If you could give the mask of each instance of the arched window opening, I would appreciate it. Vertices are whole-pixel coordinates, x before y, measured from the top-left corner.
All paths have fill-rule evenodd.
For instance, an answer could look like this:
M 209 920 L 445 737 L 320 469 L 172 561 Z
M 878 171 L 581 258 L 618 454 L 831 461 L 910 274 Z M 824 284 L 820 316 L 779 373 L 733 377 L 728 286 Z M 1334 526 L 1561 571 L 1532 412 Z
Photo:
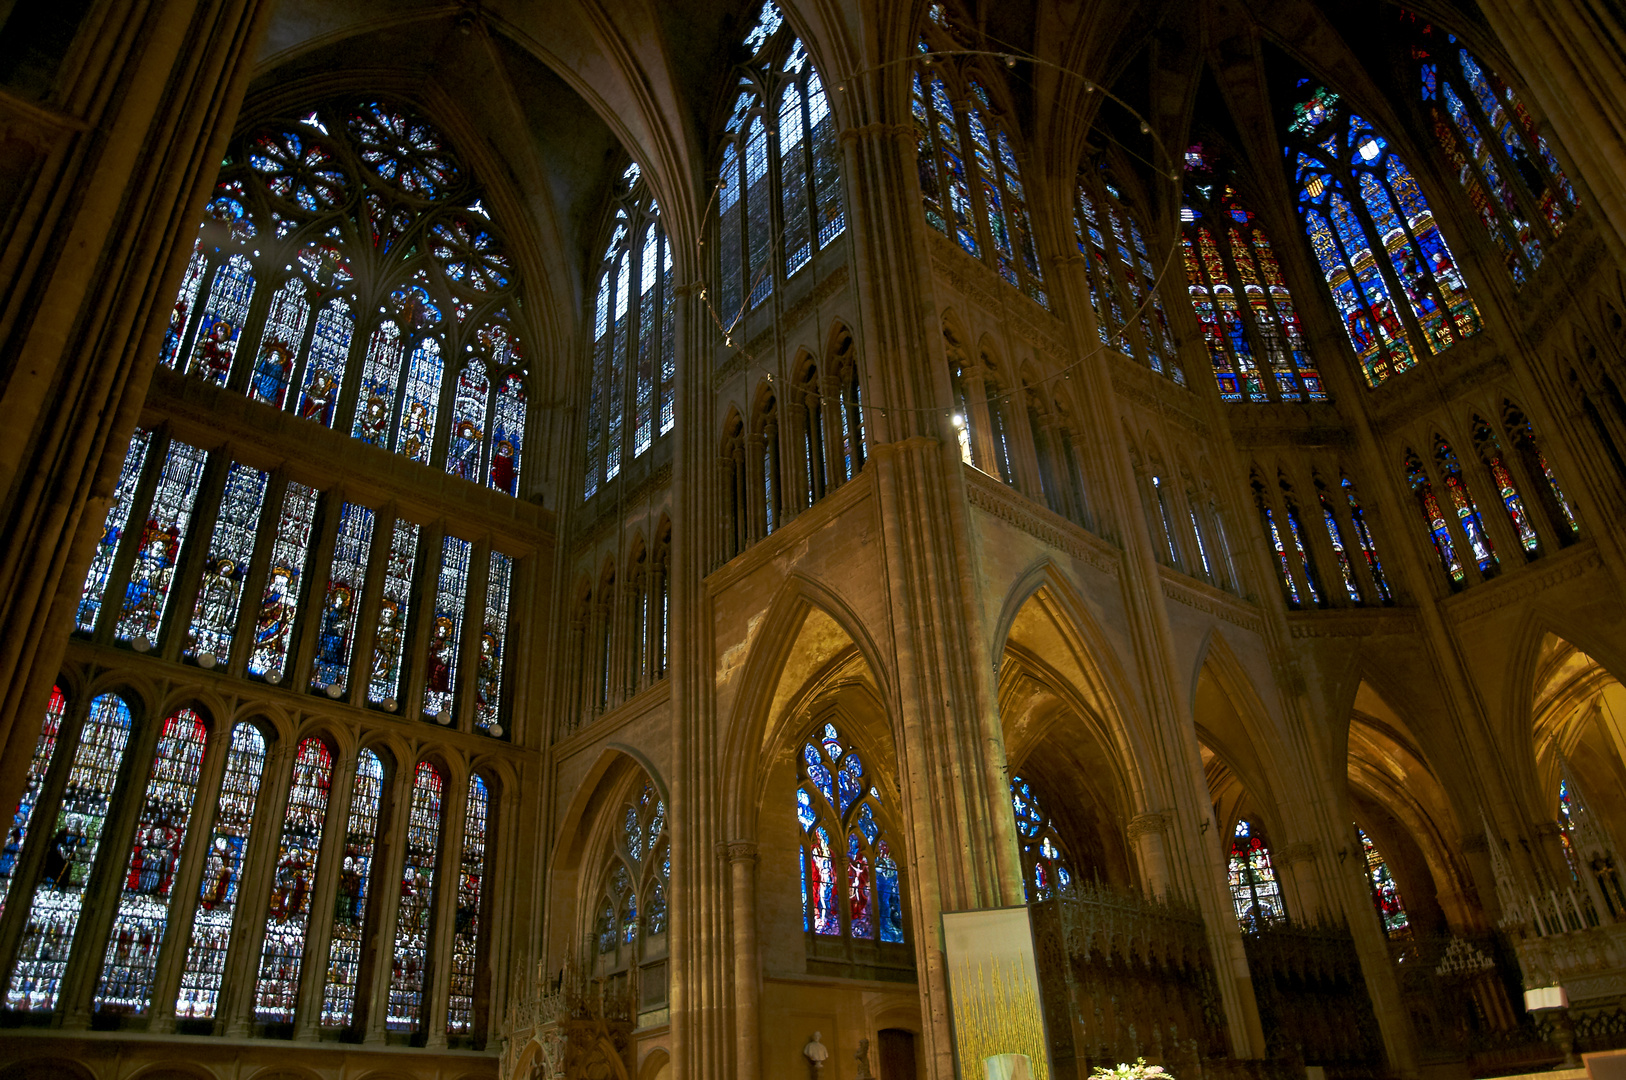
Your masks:
M 170 443 L 150 499 L 139 541 L 136 545 L 113 634 L 115 641 L 129 643 L 139 652 L 148 652 L 157 644 L 177 570 L 178 558 L 190 532 L 189 528 L 209 453 L 174 439 Z
M 266 762 L 266 738 L 254 724 L 243 721 L 233 729 L 208 848 L 205 853 L 202 880 L 193 916 L 191 938 L 176 1000 L 176 1018 L 184 1020 L 211 1020 L 218 1009 L 255 809 Z
M 1516 483 L 1503 456 L 1497 437 L 1488 424 L 1476 413 L 1471 420 L 1471 433 L 1474 447 L 1482 463 L 1488 471 L 1499 498 L 1508 516 L 1516 537 L 1527 559 L 1534 559 L 1540 552 L 1540 545 L 1535 528 L 1527 513 Z
M 1104 167 L 1086 167 L 1080 171 L 1075 188 L 1074 211 L 1075 240 L 1085 265 L 1100 340 L 1183 386 L 1187 381 L 1179 361 L 1140 220 L 1130 208 L 1121 187 Z
M 979 468 L 975 408 L 971 385 L 974 377 L 980 382 L 980 375 L 974 375 L 969 357 L 954 331 L 945 325 L 943 332 L 947 360 L 949 369 L 954 411 L 951 420 L 959 446 L 961 459 L 966 464 Z
M 79 922 L 88 879 L 95 862 L 132 725 L 131 709 L 121 697 L 110 693 L 96 697 L 79 727 L 78 740 L 62 799 L 31 898 L 27 920 L 17 947 L 16 959 L 6 996 L 7 1007 L 21 1011 L 51 1011 L 56 1005 Z
M 1030 903 L 1047 900 L 1070 891 L 1073 883 L 1073 870 L 1053 821 L 1041 807 L 1029 781 L 1016 774 L 1011 781 L 1011 794 L 1023 864 L 1024 897 Z
M 1260 514 L 1266 538 L 1273 550 L 1281 584 L 1289 607 L 1297 609 L 1301 606 L 1299 589 L 1294 577 L 1288 551 L 1265 485 L 1255 472 L 1249 480 L 1256 506 Z
M 1556 239 L 1579 200 L 1533 117 L 1510 87 L 1474 57 L 1457 39 L 1406 11 L 1396 12 L 1405 33 L 1408 29 L 1417 83 L 1438 143 L 1518 290 L 1542 263 L 1544 242 Z
M 1199 502 L 1195 491 L 1188 483 L 1185 494 L 1189 519 L 1203 578 L 1216 584 L 1220 583 L 1209 555 L 1209 544 L 1205 539 L 1204 530 L 1198 511 Z
M 1457 264 L 1411 171 L 1390 147 L 1386 139 L 1330 91 L 1320 87 L 1294 109 L 1294 119 L 1288 126 L 1288 151 L 1293 156 L 1299 209 L 1305 230 L 1369 386 L 1375 386 L 1417 364 L 1423 346 L 1431 356 L 1480 331 L 1483 322 Z
M 1350 520 L 1357 541 L 1381 603 L 1390 604 L 1393 600 L 1363 509 L 1357 497 L 1354 485 L 1349 477 L 1341 474 L 1339 484 L 1344 493 Z
M 747 452 L 744 421 L 737 412 L 731 412 L 724 424 L 719 462 L 724 514 L 722 523 L 724 532 L 723 554 L 726 562 L 742 552 L 755 540 L 750 528 L 752 500 L 747 468 Z
M 1298 504 L 1291 485 L 1285 478 L 1279 475 L 1278 483 L 1283 501 L 1284 517 L 1295 555 L 1297 564 L 1306 586 L 1311 603 L 1317 607 L 1327 606 L 1319 575 L 1308 548 L 1308 536 L 1303 525 Z
M 649 552 L 640 536 L 633 539 L 633 553 L 628 562 L 629 600 L 627 615 L 627 693 L 630 698 L 650 684 L 651 679 L 650 660 L 653 592 L 653 578 Z
M 1445 484 L 1452 504 L 1481 574 L 1487 577 L 1493 576 L 1499 568 L 1499 563 L 1474 501 L 1469 491 L 1459 463 L 1453 451 L 1443 438 L 1436 436 L 1435 461 Z
M 295 1016 L 302 963 L 304 957 L 318 863 L 332 783 L 333 757 L 328 745 L 319 738 L 310 737 L 299 742 L 276 862 L 272 870 L 272 881 L 255 997 L 255 1018 L 262 1023 L 291 1023 Z
M 1385 935 L 1392 940 L 1409 940 L 1412 935 L 1409 919 L 1397 885 L 1385 859 L 1364 830 L 1357 824 L 1355 829 L 1363 854 L 1374 907 Z
M 822 387 L 818 366 L 808 361 L 795 382 L 795 389 L 792 399 L 795 404 L 794 411 L 799 428 L 801 456 L 804 469 L 804 505 L 810 507 L 823 497 L 829 485 L 826 458 L 826 446 Z
M 324 104 L 300 118 L 264 123 L 232 141 L 183 278 L 159 358 L 162 365 L 353 436 L 474 482 L 516 495 L 525 423 L 526 353 L 508 311 L 518 290 L 517 274 L 479 186 L 440 132 L 404 105 L 366 101 Z M 447 358 L 466 358 L 450 376 Z
M 862 471 L 867 455 L 864 409 L 858 368 L 850 335 L 843 335 L 837 346 L 832 363 L 835 384 L 841 446 L 839 470 L 843 480 L 852 480 Z
M 833 723 L 828 722 L 800 749 L 797 812 L 802 839 L 801 864 L 804 923 L 810 962 L 862 955 L 886 957 L 886 946 L 904 944 L 904 917 L 899 861 L 892 851 L 886 811 L 877 783 L 854 748 L 842 739 Z M 879 950 L 853 950 L 852 942 L 877 943 Z M 836 946 L 827 947 L 823 939 L 836 939 Z
M 506 709 L 505 659 L 513 577 L 513 560 L 502 552 L 490 551 L 488 559 L 486 588 L 478 658 L 474 675 L 474 727 L 500 739 L 506 732 L 501 721 Z
M 642 1009 L 665 1004 L 665 968 L 668 896 L 670 888 L 671 858 L 665 806 L 651 782 L 646 779 L 620 806 L 603 858 L 602 882 L 594 912 L 594 969 L 601 973 L 632 981 L 629 990 Z
M 310 551 L 318 503 L 318 491 L 299 483 L 290 481 L 285 490 L 271 546 L 271 562 L 260 598 L 247 672 L 274 686 L 282 681 L 292 658 L 290 654 L 295 640 L 294 631 L 299 620 L 306 562 Z
M 1466 583 L 1466 570 L 1457 554 L 1446 520 L 1430 481 L 1419 458 L 1408 449 L 1404 462 L 1407 482 L 1420 507 L 1434 547 L 1443 569 L 1447 572 L 1455 588 Z
M 801 270 L 844 231 L 836 121 L 821 78 L 796 34 L 772 0 L 767 0 L 742 44 L 749 57 L 738 71 L 736 100 L 727 123 L 719 174 L 720 318 L 729 328 Z
M 382 760 L 374 750 L 363 747 L 358 756 L 346 826 L 342 863 L 338 878 L 326 977 L 323 990 L 321 1023 L 324 1028 L 349 1028 L 354 1020 L 357 990 L 362 978 L 363 950 L 369 924 L 368 911 L 383 803 L 385 772 Z
M 479 985 L 484 977 L 486 880 L 488 872 L 487 855 L 491 823 L 490 790 L 484 778 L 476 773 L 469 781 L 461 847 L 449 987 L 447 1030 L 448 1035 L 479 1035 L 483 1030 L 486 1017 L 478 1015 Z
M 406 684 L 407 658 L 405 650 L 414 614 L 412 599 L 418 567 L 421 529 L 416 523 L 397 518 L 391 536 L 382 596 L 378 610 L 367 693 L 367 703 L 392 713 L 397 710 Z
M 1225 169 L 1199 143 L 1186 150 L 1182 210 L 1182 250 L 1189 291 L 1224 401 L 1328 400 L 1317 370 L 1310 357 L 1294 304 L 1269 239 L 1251 211 L 1242 206 Z
M 1064 469 L 1064 487 L 1067 509 L 1062 512 L 1076 524 L 1086 528 L 1091 527 L 1091 518 L 1086 486 L 1081 444 L 1082 426 L 1065 395 L 1057 389 L 1055 396 L 1055 424 L 1052 446 L 1060 456 Z
M 230 656 L 236 636 L 243 595 L 266 502 L 270 476 L 265 472 L 233 461 L 228 470 L 196 596 L 188 638 L 183 654 L 208 670 Z
M 594 714 L 603 714 L 619 701 L 613 684 L 614 660 L 614 649 L 616 641 L 615 615 L 616 571 L 613 564 L 606 564 L 600 579 L 597 592 L 592 643 L 592 666 L 591 701 Z
M 755 519 L 761 536 L 769 535 L 784 523 L 784 491 L 780 466 L 779 425 L 778 403 L 776 395 L 767 389 L 760 398 L 754 422 L 750 448 L 753 456 L 752 464 L 758 473 L 761 493 L 761 511 Z
M 1158 513 L 1157 523 L 1163 540 L 1169 566 L 1179 568 L 1182 564 L 1174 524 L 1175 519 L 1170 506 L 1170 496 L 1163 478 L 1154 473 L 1149 477 Z
M 918 45 L 919 59 L 913 79 L 912 103 L 923 204 L 929 226 L 955 238 L 966 252 L 989 263 L 1004 281 L 1046 309 L 1050 308 L 1011 123 L 1004 109 L 994 105 L 985 83 L 989 81 L 974 62 L 961 64 L 954 57 L 964 51 L 938 22 L 929 22 Z
M 1021 385 L 1021 400 L 1025 409 L 1028 427 L 1032 440 L 1040 492 L 1048 508 L 1059 515 L 1067 516 L 1066 502 L 1057 475 L 1058 456 L 1055 445 L 1057 441 L 1055 416 L 1047 409 L 1041 396 L 1025 378 Z
M 343 696 L 347 690 L 357 621 L 356 616 L 365 585 L 367 566 L 372 547 L 375 515 L 370 508 L 345 502 L 341 507 L 330 572 L 320 613 L 311 689 L 335 697 Z
M 180 709 L 168 718 L 158 739 L 106 949 L 93 1006 L 97 1012 L 142 1015 L 149 1010 L 158 960 L 169 925 L 168 907 L 195 801 L 208 732 L 202 718 L 191 708 Z
M 983 399 L 988 421 L 989 436 L 993 452 L 996 477 L 1013 487 L 1017 484 L 1008 395 L 993 359 L 986 351 L 979 358 L 983 381 Z
M 1279 884 L 1271 859 L 1270 849 L 1261 829 L 1255 824 L 1243 819 L 1238 821 L 1228 853 L 1228 878 L 1238 923 L 1245 933 L 1263 929 L 1273 924 L 1285 922 L 1287 917 Z
M 671 523 L 663 519 L 657 535 L 652 566 L 651 605 L 651 642 L 650 646 L 652 679 L 665 679 L 668 670 L 671 593 Z
M 67 706 L 66 700 L 59 686 L 53 686 L 40 733 L 30 760 L 23 789 L 9 827 L 4 848 L 0 852 L 0 914 L 3 914 L 12 883 L 21 868 L 22 855 L 33 825 L 33 820 L 48 774 L 52 767 Z
M 590 498 L 619 475 L 625 464 L 640 458 L 672 427 L 675 389 L 674 292 L 671 249 L 657 201 L 649 193 L 640 168 L 634 163 L 625 170 L 618 193 L 612 229 L 602 259 L 592 316 L 594 329 L 589 350 L 589 399 L 585 410 L 586 458 L 583 498 Z
M 1561 547 L 1573 543 L 1580 533 L 1579 524 L 1550 464 L 1538 445 L 1532 425 L 1519 408 L 1508 401 L 1503 401 L 1502 423 L 1516 458 L 1520 462 L 1546 516 L 1548 525 Z
M 1610 840 L 1594 812 L 1566 757 L 1559 752 L 1560 778 L 1558 792 L 1558 823 L 1559 836 L 1573 879 L 1594 907 L 1601 907 L 1611 921 L 1619 921 L 1626 913 L 1626 890 L 1623 886 Z
M 1340 577 L 1345 595 L 1352 604 L 1360 605 L 1364 602 L 1361 588 L 1357 580 L 1356 572 L 1344 539 L 1344 531 L 1340 524 L 1322 478 L 1317 474 L 1313 480 L 1323 523 L 1338 566 Z
M 433 912 L 443 816 L 444 778 L 442 772 L 429 762 L 420 762 L 416 769 L 406 830 L 403 873 L 399 887 L 399 898 L 385 1025 L 391 1031 L 415 1032 L 422 1028 L 430 944 L 433 933 Z

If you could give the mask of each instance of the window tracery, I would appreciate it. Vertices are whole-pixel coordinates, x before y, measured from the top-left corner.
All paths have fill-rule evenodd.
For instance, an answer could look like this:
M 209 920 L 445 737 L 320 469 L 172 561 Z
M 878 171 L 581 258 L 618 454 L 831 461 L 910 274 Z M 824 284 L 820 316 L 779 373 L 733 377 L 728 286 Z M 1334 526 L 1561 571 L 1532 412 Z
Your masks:
M 1407 12 L 1400 12 L 1401 25 L 1410 30 L 1410 49 L 1421 100 L 1425 105 L 1435 139 L 1518 291 L 1542 264 L 1545 243 L 1555 241 L 1580 201 L 1533 116 L 1508 84 L 1499 78 L 1453 36 Z
M 333 755 L 322 739 L 309 736 L 298 744 L 276 864 L 272 871 L 272 881 L 255 995 L 255 1016 L 260 1022 L 291 1023 L 294 1018 L 317 869 L 332 783 Z
M 353 1020 L 363 958 L 362 952 L 369 928 L 369 904 L 384 788 L 385 772 L 382 759 L 372 749 L 364 748 L 359 753 L 354 776 L 332 924 L 327 971 L 323 992 L 321 1026 L 347 1029 Z
M 651 782 L 646 778 L 622 803 L 607 840 L 594 909 L 594 968 L 601 972 L 640 972 L 648 962 L 664 958 L 671 870 L 671 856 L 666 807 Z
M 388 1030 L 414 1032 L 423 1027 L 423 1003 L 426 995 L 430 938 L 433 931 L 433 911 L 443 815 L 444 773 L 428 761 L 417 764 L 408 811 L 405 858 L 399 887 L 400 903 L 397 915 L 385 1023 Z
M 1186 151 L 1181 245 L 1188 288 L 1224 401 L 1323 400 L 1328 399 L 1306 344 L 1295 306 L 1270 240 L 1252 212 L 1243 206 L 1225 171 L 1218 166 L 1214 156 L 1197 143 Z
M 474 1030 L 478 983 L 480 978 L 482 931 L 484 920 L 487 841 L 491 812 L 490 790 L 484 778 L 476 773 L 469 780 L 460 855 L 448 1007 L 447 1032 L 453 1035 L 468 1034 Z
M 587 458 L 583 498 L 590 498 L 619 475 L 625 464 L 642 456 L 673 427 L 675 388 L 675 296 L 672 253 L 656 201 L 649 193 L 636 162 L 623 173 L 611 234 L 602 260 L 594 309 L 589 369 L 589 399 L 585 415 Z
M 1104 167 L 1088 167 L 1079 172 L 1074 194 L 1074 228 L 1077 247 L 1086 264 L 1086 276 L 1100 340 L 1181 385 L 1187 385 L 1157 284 L 1158 278 L 1138 216 L 1131 210 L 1120 186 Z
M 891 849 L 884 805 L 876 782 L 856 750 L 840 736 L 833 722 L 828 722 L 804 745 L 798 757 L 797 817 L 802 837 L 801 865 L 804 929 L 811 938 L 826 937 L 894 944 L 904 943 L 904 916 L 898 863 Z
M 918 173 L 927 225 L 955 240 L 966 253 L 990 264 L 1003 280 L 1046 309 L 1050 307 L 1011 123 L 1004 109 L 995 106 L 986 87 L 989 78 L 971 62 L 961 64 L 954 55 L 965 52 L 941 21 L 929 20 L 918 43 L 919 56 L 912 79 L 911 108 L 915 127 Z
M 232 142 L 189 260 L 160 353 L 160 364 L 322 425 L 476 483 L 516 495 L 524 443 L 526 354 L 510 311 L 517 307 L 518 276 L 477 183 L 441 134 L 406 106 L 376 101 L 323 104 L 301 117 L 264 123 Z
M 1295 107 L 1287 138 L 1302 223 L 1369 387 L 1414 367 L 1424 352 L 1432 356 L 1480 331 L 1482 319 L 1457 264 L 1411 171 L 1376 129 L 1324 86 Z
M 1237 822 L 1228 854 L 1228 877 L 1237 919 L 1244 932 L 1262 929 L 1271 924 L 1285 921 L 1287 917 L 1279 884 L 1272 864 L 1270 850 L 1260 828 L 1243 818 Z
M 835 118 L 820 75 L 795 32 L 772 0 L 767 0 L 742 44 L 750 58 L 739 68 L 735 100 L 727 119 L 718 180 L 719 293 L 718 318 L 729 329 L 808 264 L 845 230 Z
M 1019 775 L 1014 775 L 1011 780 L 1011 795 L 1021 849 L 1025 898 L 1031 903 L 1050 899 L 1071 889 L 1073 882 L 1073 870 L 1053 820 L 1041 807 L 1030 782 Z

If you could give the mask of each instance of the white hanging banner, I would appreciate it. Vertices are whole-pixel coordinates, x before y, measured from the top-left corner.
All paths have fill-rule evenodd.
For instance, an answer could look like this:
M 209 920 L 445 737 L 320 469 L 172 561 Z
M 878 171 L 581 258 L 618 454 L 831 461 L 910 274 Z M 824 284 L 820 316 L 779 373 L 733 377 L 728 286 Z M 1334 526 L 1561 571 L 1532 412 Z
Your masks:
M 943 932 L 959 1078 L 965 1080 L 1019 1080 L 1023 1063 L 1012 1060 L 1011 1055 L 1025 1056 L 1030 1080 L 1050 1080 L 1047 1044 L 1028 908 L 1020 907 L 943 913 Z

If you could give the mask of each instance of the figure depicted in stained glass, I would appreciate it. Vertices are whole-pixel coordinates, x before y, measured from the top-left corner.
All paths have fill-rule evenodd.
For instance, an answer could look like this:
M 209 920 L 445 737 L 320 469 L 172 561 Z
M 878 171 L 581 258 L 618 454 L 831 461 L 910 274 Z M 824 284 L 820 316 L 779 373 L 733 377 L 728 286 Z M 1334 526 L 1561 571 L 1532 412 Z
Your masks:
M 515 449 L 513 443 L 503 439 L 494 446 L 491 468 L 491 487 L 509 494 L 516 494 L 515 487 L 517 476 Z
M 336 403 L 339 387 L 333 375 L 326 370 L 316 370 L 311 372 L 305 386 L 299 415 L 304 419 L 313 420 L 328 426 L 332 425 L 332 410 Z
M 1271 861 L 1269 847 L 1257 826 L 1245 819 L 1238 821 L 1228 855 L 1229 882 L 1238 921 L 1245 933 L 1259 930 L 1286 918 L 1281 892 Z

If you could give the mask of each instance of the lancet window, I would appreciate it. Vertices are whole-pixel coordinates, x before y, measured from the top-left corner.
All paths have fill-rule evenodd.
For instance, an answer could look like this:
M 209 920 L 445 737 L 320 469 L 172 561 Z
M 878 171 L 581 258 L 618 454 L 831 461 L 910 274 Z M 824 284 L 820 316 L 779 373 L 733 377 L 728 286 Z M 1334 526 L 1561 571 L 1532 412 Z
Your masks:
M 1365 831 L 1356 824 L 1355 829 L 1362 851 L 1374 907 L 1385 935 L 1392 939 L 1402 939 L 1411 937 L 1410 922 L 1396 882 L 1384 857 Z
M 1323 401 L 1327 396 L 1304 338 L 1295 306 L 1269 238 L 1253 213 L 1244 207 L 1227 174 L 1199 144 L 1186 150 L 1181 246 L 1188 289 L 1224 401 Z
M 629 996 L 642 1012 L 665 1005 L 667 997 L 666 968 L 669 894 L 671 885 L 671 849 L 665 805 L 652 783 L 647 779 L 627 793 L 610 825 L 593 905 L 590 967 L 615 982 L 627 979 Z
M 1228 853 L 1228 880 L 1239 925 L 1247 933 L 1287 919 L 1279 883 L 1271 859 L 1270 849 L 1260 828 L 1245 818 L 1237 822 Z
M 1100 343 L 1141 362 L 1180 385 L 1186 383 L 1157 283 L 1161 267 L 1155 263 L 1138 215 L 1131 210 L 1120 185 L 1104 168 L 1089 164 L 1078 176 L 1074 198 L 1074 231 L 1079 254 L 1083 257 Z
M 145 428 L 133 437 L 77 611 L 77 632 L 159 656 L 394 712 L 416 691 L 423 717 L 445 723 L 466 721 L 485 734 L 502 738 L 512 677 L 506 653 L 515 577 L 515 558 L 489 546 L 387 516 L 360 502 L 344 501 L 299 482 Z M 413 671 L 414 641 L 428 639 L 422 671 Z M 382 580 L 376 601 L 368 598 L 367 582 L 375 575 Z
M 796 794 L 798 821 L 802 837 L 801 864 L 804 929 L 809 936 L 811 956 L 822 955 L 818 939 L 829 938 L 897 945 L 904 942 L 904 915 L 899 862 L 892 850 L 886 810 L 877 782 L 852 745 L 844 741 L 833 722 L 827 722 L 804 744 L 799 755 L 799 783 Z
M 1071 863 L 1050 815 L 1042 808 L 1030 782 L 1020 776 L 1012 776 L 1011 794 L 1023 864 L 1024 894 L 1029 903 L 1050 899 L 1071 889 L 1074 878 Z
M 845 230 L 836 121 L 823 81 L 796 34 L 772 0 L 767 0 L 742 45 L 749 58 L 739 69 L 735 100 L 726 123 L 717 192 L 720 287 L 716 315 L 726 332 L 799 272 Z
M 590 498 L 619 475 L 625 466 L 649 451 L 657 439 L 670 431 L 675 423 L 675 323 L 676 299 L 672 252 L 656 202 L 649 192 L 636 162 L 623 172 L 610 238 L 603 255 L 593 309 L 589 367 L 589 397 L 585 411 L 586 464 L 583 498 Z
M 161 349 L 161 365 L 249 398 L 468 481 L 517 496 L 526 435 L 527 351 L 517 317 L 518 276 L 478 183 L 442 134 L 413 110 L 397 103 L 364 101 L 327 103 L 299 115 L 258 125 L 232 142 L 190 257 Z
M 958 56 L 966 52 L 938 19 L 930 21 L 918 44 L 918 58 L 912 78 L 911 108 L 914 121 L 919 179 L 927 225 L 955 240 L 965 252 L 990 264 L 1004 281 L 1044 307 L 1050 308 L 1018 153 L 1021 135 L 1009 118 L 1009 110 L 994 103 L 987 86 L 991 80 L 972 63 L 961 63 Z
M 1580 201 L 1533 116 L 1512 89 L 1453 36 L 1405 11 L 1397 16 L 1411 31 L 1411 52 L 1418 87 L 1435 139 L 1518 290 L 1541 265 L 1545 244 L 1555 240 Z
M 1435 355 L 1481 330 L 1482 319 L 1457 263 L 1412 172 L 1372 125 L 1324 87 L 1309 91 L 1307 79 L 1300 82 L 1309 98 L 1295 106 L 1287 140 L 1304 228 L 1369 387 L 1410 369 L 1425 355 Z

